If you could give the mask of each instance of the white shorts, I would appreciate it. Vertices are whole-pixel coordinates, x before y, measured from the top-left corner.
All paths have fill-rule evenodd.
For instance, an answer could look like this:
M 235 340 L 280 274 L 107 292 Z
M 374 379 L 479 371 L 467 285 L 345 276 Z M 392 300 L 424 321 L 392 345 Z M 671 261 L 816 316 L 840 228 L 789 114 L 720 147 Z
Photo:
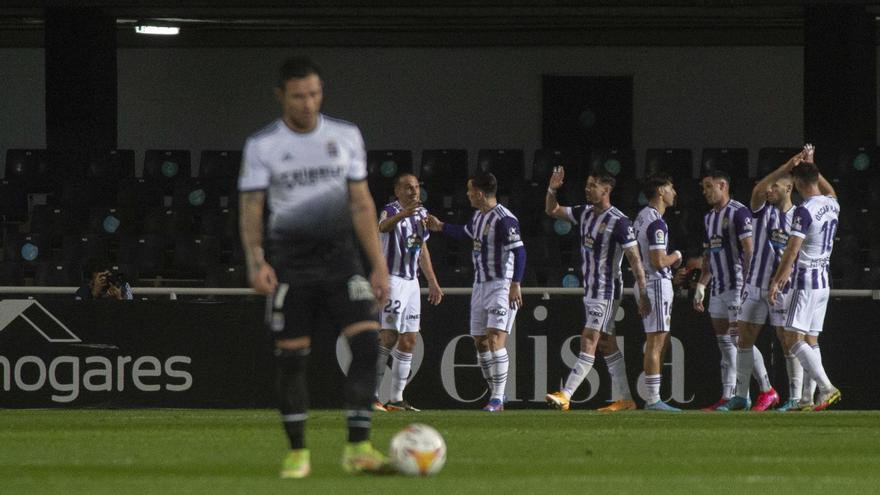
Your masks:
M 648 280 L 646 288 L 648 299 L 651 306 L 651 313 L 642 319 L 645 333 L 664 332 L 669 332 L 671 327 L 671 312 L 674 295 L 671 280 L 665 279 Z M 639 304 L 639 290 L 635 289 L 634 292 L 637 304 Z
M 470 335 L 475 336 L 485 336 L 487 328 L 499 329 L 509 334 L 512 330 L 517 310 L 510 308 L 509 296 L 510 280 L 494 280 L 474 284 L 471 298 Z
M 741 304 L 737 320 L 759 325 L 763 325 L 766 321 L 769 314 L 771 326 L 778 327 L 784 327 L 787 318 L 788 310 L 788 297 L 789 293 L 782 294 L 781 302 L 771 306 L 767 299 L 768 290 L 750 285 L 746 285 L 743 291 Z
M 615 335 L 615 316 L 621 300 L 595 299 L 584 297 L 583 300 L 585 317 L 584 324 L 584 328 L 593 329 L 605 334 L 611 335 Z
M 815 336 L 822 332 L 830 291 L 830 289 L 807 289 L 791 290 L 789 294 L 787 319 L 784 328 Z
M 389 297 L 381 312 L 381 329 L 392 329 L 400 333 L 418 332 L 420 328 L 420 291 L 419 284 L 417 279 L 408 280 L 397 276 L 389 276 L 389 283 L 390 287 Z
M 732 323 L 737 321 L 740 303 L 740 290 L 728 290 L 716 296 L 710 296 L 710 300 L 708 310 L 712 319 L 722 319 Z

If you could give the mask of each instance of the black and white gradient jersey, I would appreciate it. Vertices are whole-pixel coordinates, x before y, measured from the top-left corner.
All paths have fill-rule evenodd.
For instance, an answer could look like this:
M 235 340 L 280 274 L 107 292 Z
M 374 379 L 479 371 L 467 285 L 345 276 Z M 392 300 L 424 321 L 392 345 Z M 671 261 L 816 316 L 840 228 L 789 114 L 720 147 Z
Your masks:
M 248 138 L 245 145 L 238 185 L 241 192 L 266 191 L 269 213 L 267 236 L 269 247 L 276 251 L 273 258 L 281 258 L 297 266 L 318 260 L 348 264 L 348 258 L 358 259 L 349 206 L 348 182 L 365 180 L 367 175 L 364 143 L 359 129 L 353 124 L 320 114 L 316 128 L 308 133 L 295 133 L 280 118 Z

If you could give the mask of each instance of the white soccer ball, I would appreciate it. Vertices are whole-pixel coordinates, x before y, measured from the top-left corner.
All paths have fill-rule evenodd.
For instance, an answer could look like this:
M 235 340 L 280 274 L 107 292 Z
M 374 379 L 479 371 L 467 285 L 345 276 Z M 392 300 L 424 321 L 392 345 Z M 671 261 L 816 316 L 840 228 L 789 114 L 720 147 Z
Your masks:
M 446 456 L 446 443 L 438 431 L 431 427 L 423 424 L 411 424 L 394 435 L 391 441 L 389 453 L 392 464 L 398 472 L 410 476 L 426 476 L 438 473 L 445 464 Z

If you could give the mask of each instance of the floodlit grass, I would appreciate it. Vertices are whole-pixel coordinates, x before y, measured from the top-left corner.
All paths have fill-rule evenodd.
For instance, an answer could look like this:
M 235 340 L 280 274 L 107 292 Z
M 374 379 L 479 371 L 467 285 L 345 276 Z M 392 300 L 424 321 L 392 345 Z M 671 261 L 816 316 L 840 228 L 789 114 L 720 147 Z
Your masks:
M 276 412 L 265 410 L 4 410 L 0 412 L 0 494 L 211 494 L 271 494 L 472 493 L 509 495 L 515 493 L 762 493 L 877 493 L 880 488 L 880 412 L 767 413 L 653 413 L 641 411 L 612 414 L 526 410 L 490 414 L 477 411 L 429 411 L 418 413 L 376 413 L 373 440 L 384 452 L 393 433 L 411 421 L 431 424 L 445 436 L 449 448 L 446 468 L 435 478 L 347 476 L 338 465 L 345 435 L 344 419 L 340 411 L 312 411 L 306 438 L 312 453 L 313 475 L 304 480 L 281 480 L 276 477 L 287 445 Z

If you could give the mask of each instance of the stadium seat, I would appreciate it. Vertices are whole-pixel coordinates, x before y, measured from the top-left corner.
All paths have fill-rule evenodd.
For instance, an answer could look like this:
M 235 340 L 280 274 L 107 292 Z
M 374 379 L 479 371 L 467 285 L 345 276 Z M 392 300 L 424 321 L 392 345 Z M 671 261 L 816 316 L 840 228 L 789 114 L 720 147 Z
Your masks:
M 756 177 L 759 180 L 769 174 L 788 161 L 791 157 L 800 152 L 803 148 L 795 147 L 766 147 L 759 150 Z
M 603 169 L 613 176 L 619 181 L 634 181 L 637 175 L 635 155 L 635 151 L 631 149 L 593 149 L 590 154 L 590 158 L 589 169 Z
M 185 178 L 176 181 L 173 187 L 172 200 L 171 206 L 175 208 L 187 208 L 191 209 L 214 208 L 221 206 L 220 191 L 217 181 L 211 179 L 197 178 Z
M 198 227 L 197 232 L 203 235 L 207 235 L 215 237 L 224 242 L 238 239 L 239 235 L 238 217 L 237 213 L 227 208 L 207 208 L 198 212 L 197 219 Z
M 169 199 L 168 203 L 170 204 L 170 191 L 166 192 L 161 183 L 153 179 L 137 178 L 124 178 L 119 181 L 117 190 L 116 203 L 119 206 L 134 209 L 140 209 L 154 207 L 161 207 L 166 206 L 166 195 Z
M 86 231 L 89 233 L 114 234 L 129 233 L 135 233 L 139 230 L 136 217 L 133 210 L 123 208 L 107 207 L 95 207 L 89 209 L 89 214 Z
M 841 182 L 853 188 L 858 196 L 862 196 L 868 193 L 870 185 L 879 177 L 877 160 L 880 155 L 876 146 L 864 146 L 856 148 L 846 149 L 839 152 L 837 159 L 837 176 Z M 823 173 L 827 173 L 825 169 L 831 169 L 831 167 L 824 166 L 817 160 Z
M 89 260 L 96 259 L 109 259 L 109 243 L 107 237 L 99 234 L 68 234 L 63 237 L 60 260 L 67 264 L 80 264 L 85 265 Z
M 208 179 L 225 179 L 235 181 L 239 174 L 242 160 L 242 152 L 239 150 L 203 150 L 200 155 L 200 159 L 198 177 Z
M 27 217 L 28 213 L 27 195 L 25 190 L 25 186 L 20 179 L 4 179 L 0 181 L 0 221 L 22 221 Z
M 582 159 L 580 155 L 574 151 L 561 149 L 549 148 L 542 148 L 535 151 L 532 164 L 532 179 L 539 182 L 548 182 L 554 166 L 563 166 L 568 176 L 574 171 L 574 176 L 579 177 L 581 167 Z
M 718 169 L 727 173 L 731 178 L 731 196 L 738 201 L 748 203 L 754 183 L 750 178 L 748 148 L 703 148 L 700 170 L 701 177 L 710 171 Z
M 647 149 L 644 171 L 646 177 L 656 173 L 663 173 L 668 175 L 673 179 L 680 203 L 686 205 L 690 205 L 703 201 L 700 195 L 700 189 L 698 181 L 694 180 L 693 171 L 693 157 L 690 149 Z
M 519 149 L 481 149 L 478 151 L 477 164 L 478 170 L 487 171 L 495 175 L 498 181 L 498 194 L 502 196 L 508 196 L 525 183 L 525 163 L 523 150 Z
M 205 287 L 214 288 L 245 288 L 249 287 L 246 268 L 241 265 L 215 265 L 208 268 L 205 280 Z
M 172 259 L 172 269 L 180 273 L 195 274 L 200 276 L 204 276 L 208 268 L 218 263 L 220 259 L 220 246 L 219 241 L 215 238 L 207 236 L 187 235 L 181 235 L 175 237 L 173 254 Z
M 461 149 L 435 149 L 431 150 L 423 150 L 419 172 L 420 180 L 424 183 L 422 188 L 424 201 L 429 209 L 467 206 L 461 203 L 466 187 L 466 183 L 468 176 L 468 161 L 467 150 Z
M 125 234 L 120 237 L 119 248 L 116 261 L 121 264 L 129 265 L 133 265 L 141 275 L 148 273 L 158 273 L 164 266 L 165 244 L 165 238 L 157 234 L 149 234 L 139 235 Z
M 115 204 L 117 194 L 118 186 L 117 182 L 100 181 L 85 179 L 71 179 L 60 184 L 60 193 L 55 203 L 62 208 L 71 211 L 77 210 L 85 212 L 88 208 L 100 206 L 111 206 Z
M 86 178 L 114 183 L 120 179 L 135 177 L 135 155 L 133 150 L 122 149 L 97 152 L 90 153 L 88 162 L 85 174 Z
M 66 287 L 79 287 L 83 282 L 83 274 L 79 263 L 67 263 L 44 262 L 35 264 L 35 270 L 34 285 L 39 286 Z
M 182 178 L 187 178 L 191 177 L 191 159 L 189 150 L 163 150 L 151 149 L 145 151 L 145 157 L 142 177 L 156 179 L 163 182 L 172 181 Z
M 4 179 L 19 179 L 30 185 L 33 184 L 43 184 L 49 182 L 51 173 L 48 152 L 43 149 L 8 149 L 6 154 L 5 171 Z
M 52 248 L 49 238 L 39 233 L 23 233 L 7 232 L 4 242 L 4 260 L 18 262 L 34 262 L 47 261 L 52 258 Z
M 23 269 L 21 262 L 9 261 L 2 261 L 0 264 L 0 286 L 20 286 L 24 284 Z
M 164 208 L 153 208 L 146 211 L 143 222 L 141 232 L 149 234 L 164 234 L 173 236 L 184 235 L 190 235 L 194 233 L 196 228 L 195 215 L 190 209 Z

